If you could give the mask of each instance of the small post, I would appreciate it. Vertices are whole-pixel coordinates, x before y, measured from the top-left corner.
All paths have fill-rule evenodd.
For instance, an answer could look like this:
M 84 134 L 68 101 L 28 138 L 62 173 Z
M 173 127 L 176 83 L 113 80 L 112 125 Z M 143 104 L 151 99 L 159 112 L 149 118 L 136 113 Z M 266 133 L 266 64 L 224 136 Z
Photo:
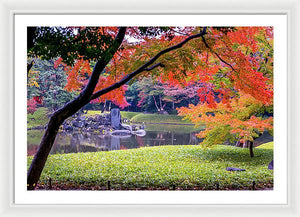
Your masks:
M 176 190 L 176 187 L 173 183 L 172 188 L 174 190 Z
M 219 183 L 216 183 L 216 189 L 219 190 L 220 190 L 220 188 Z
M 255 186 L 256 184 L 254 180 L 253 179 L 252 186 L 252 190 L 255 190 Z
M 52 189 L 52 180 L 50 176 L 49 181 L 49 189 Z
M 254 156 L 253 146 L 253 144 L 254 146 L 253 141 L 248 141 L 249 145 L 249 147 L 250 157 L 253 158 Z
M 108 190 L 111 190 L 111 184 L 109 180 L 107 183 L 107 186 Z

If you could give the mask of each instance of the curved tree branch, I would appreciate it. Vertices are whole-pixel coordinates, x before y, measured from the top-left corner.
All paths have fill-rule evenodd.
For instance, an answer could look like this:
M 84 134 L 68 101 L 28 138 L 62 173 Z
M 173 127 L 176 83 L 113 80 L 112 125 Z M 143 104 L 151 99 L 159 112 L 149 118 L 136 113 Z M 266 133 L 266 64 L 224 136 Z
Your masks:
M 97 61 L 91 76 L 87 85 L 80 95 L 74 99 L 58 110 L 54 112 L 49 121 L 47 127 L 43 136 L 38 150 L 34 157 L 27 174 L 27 189 L 32 190 L 34 189 L 39 179 L 49 154 L 52 147 L 60 126 L 64 121 L 67 118 L 74 114 L 81 108 L 89 102 L 98 81 L 99 77 L 101 73 L 104 69 L 120 46 L 125 36 L 126 27 L 121 27 L 114 41 L 111 46 L 107 49 L 101 59 Z
M 95 66 L 91 76 L 87 85 L 83 91 L 82 94 L 83 97 L 87 97 L 92 94 L 98 82 L 99 77 L 102 72 L 106 66 L 112 58 L 117 51 L 123 40 L 125 36 L 126 28 L 127 27 L 120 27 L 119 31 L 113 43 L 105 52 L 103 56 L 104 57 L 99 60 L 98 60 Z
M 150 67 L 146 68 L 145 67 L 145 71 L 150 71 L 157 67 L 165 67 L 164 64 L 160 63 L 158 63 Z
M 228 66 L 234 71 L 236 72 L 236 71 L 233 66 L 220 57 L 220 55 L 214 51 L 213 50 L 208 44 L 205 39 L 204 36 L 201 36 L 202 39 L 205 45 L 209 50 L 210 48 L 210 51 L 216 55 L 219 59 L 221 61 Z
M 158 58 L 164 54 L 182 47 L 185 44 L 191 40 L 196 38 L 203 37 L 206 33 L 206 31 L 207 27 L 204 27 L 202 31 L 198 34 L 197 34 L 190 36 L 181 42 L 175 45 L 170 47 L 163 50 L 158 53 L 147 62 L 136 70 L 127 75 L 122 79 L 118 82 L 93 94 L 90 100 L 96 99 L 97 98 L 111 91 L 120 87 L 125 84 L 137 75 L 141 73 L 141 72 L 148 71 L 156 67 L 161 66 L 162 66 L 160 62 L 160 64 L 156 64 L 149 68 L 148 67 L 152 65 Z
M 125 36 L 126 28 L 127 27 L 120 27 L 119 31 L 113 43 L 105 52 L 102 58 L 96 62 L 95 66 L 94 66 L 92 74 L 89 79 L 89 81 L 87 85 L 78 97 L 77 97 L 72 101 L 68 103 L 63 107 L 55 112 L 56 113 L 66 113 L 67 116 L 70 116 L 77 112 L 77 109 L 74 113 L 74 108 L 78 108 L 78 109 L 90 102 L 90 99 L 93 94 L 94 91 L 99 79 L 100 75 L 103 71 L 113 56 L 117 51 L 121 44 Z

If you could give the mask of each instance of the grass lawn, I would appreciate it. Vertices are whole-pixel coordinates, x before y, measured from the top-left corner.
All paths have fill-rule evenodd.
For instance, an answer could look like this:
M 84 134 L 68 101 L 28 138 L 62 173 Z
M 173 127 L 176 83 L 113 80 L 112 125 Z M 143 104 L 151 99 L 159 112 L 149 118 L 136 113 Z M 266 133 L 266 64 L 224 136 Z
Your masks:
M 87 110 L 86 112 L 88 113 L 83 115 L 85 116 L 89 116 L 100 115 L 101 113 L 101 111 L 99 110 Z
M 132 123 L 133 122 L 137 122 L 154 123 L 164 123 L 183 124 L 190 124 L 192 123 L 188 120 L 183 120 L 182 121 L 183 117 L 175 115 L 171 115 L 153 114 L 146 114 L 140 113 L 131 118 Z
M 133 112 L 121 111 L 121 117 L 124 118 L 131 120 L 132 122 L 159 123 L 181 124 L 191 124 L 191 122 L 187 120 L 182 120 L 183 117 L 175 115 L 171 115 L 151 114 L 146 114 L 139 112 Z M 48 113 L 48 109 L 46 108 L 40 108 L 33 114 L 28 114 L 27 117 L 28 125 L 27 123 L 28 128 L 45 125 L 49 120 L 48 116 L 47 118 Z M 86 115 L 84 116 L 91 116 L 100 115 L 101 113 L 100 111 L 94 110 L 88 110 Z
M 200 126 L 196 128 L 195 127 L 194 125 L 183 125 L 165 124 L 146 124 L 146 131 L 152 131 L 169 132 L 187 133 L 195 132 L 199 132 L 201 130 L 205 129 L 205 126 Z
M 267 169 L 269 163 L 273 158 L 273 148 L 255 148 L 255 157 L 251 159 L 249 156 L 249 150 L 230 146 L 224 146 L 220 145 L 207 149 L 197 146 L 164 146 L 105 152 L 50 155 L 47 161 L 40 180 L 40 188 L 47 188 L 48 179 L 51 178 L 54 189 L 107 189 L 107 183 L 110 182 L 111 189 L 119 190 L 144 189 L 158 189 L 165 190 L 173 188 L 191 190 L 196 189 L 203 190 L 216 189 L 217 183 L 222 190 L 235 189 L 250 189 L 254 180 L 257 188 L 273 187 L 273 171 Z M 233 172 L 225 171 L 226 167 L 236 167 L 246 169 L 246 172 Z M 32 157 L 28 157 L 28 167 L 29 167 Z
M 121 112 L 121 117 L 124 118 L 129 119 L 129 120 L 133 118 L 133 117 L 137 115 L 141 114 L 143 113 L 137 112 L 133 112 L 121 111 L 120 114 Z
M 39 108 L 33 113 L 35 114 L 27 114 L 27 128 L 37 127 L 38 126 L 42 126 L 47 124 L 49 120 L 48 115 L 48 109 L 43 107 Z
M 132 122 L 136 122 L 155 123 L 164 123 L 183 124 L 191 124 L 191 122 L 187 120 L 182 120 L 183 117 L 182 117 L 175 115 L 171 115 L 151 114 L 146 114 L 139 112 L 133 112 L 121 111 L 121 117 L 124 118 L 131 120 Z M 101 114 L 101 112 L 100 111 L 88 110 L 86 116 L 93 116 L 97 114 Z
M 267 142 L 269 143 L 265 143 L 257 147 L 257 148 L 264 149 L 272 149 L 272 151 L 274 147 L 272 146 L 274 146 L 274 142 Z

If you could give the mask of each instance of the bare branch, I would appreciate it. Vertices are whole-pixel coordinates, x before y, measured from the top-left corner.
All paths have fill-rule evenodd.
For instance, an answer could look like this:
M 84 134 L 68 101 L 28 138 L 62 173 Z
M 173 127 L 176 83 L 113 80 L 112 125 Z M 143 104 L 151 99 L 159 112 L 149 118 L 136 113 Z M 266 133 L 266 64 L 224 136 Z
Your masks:
M 115 53 L 118 49 L 122 42 L 124 38 L 126 30 L 126 27 L 121 27 L 114 41 L 111 46 L 107 49 L 102 57 L 97 62 L 94 68 L 93 72 L 87 85 L 80 95 L 52 114 L 49 121 L 45 132 L 43 136 L 38 150 L 34 157 L 30 167 L 27 174 L 27 189 L 32 190 L 34 189 L 39 179 L 46 162 L 48 156 L 52 147 L 59 129 L 59 126 L 70 116 L 74 114 L 81 108 L 89 102 L 98 81 L 99 77 L 101 73 L 112 58 Z
M 158 53 L 147 62 L 136 70 L 131 73 L 127 75 L 122 79 L 118 82 L 93 94 L 90 99 L 91 100 L 95 99 L 111 91 L 120 87 L 125 84 L 137 75 L 144 71 L 153 67 L 147 68 L 151 65 L 161 56 L 164 54 L 182 47 L 185 44 L 191 40 L 197 38 L 204 36 L 206 33 L 206 31 L 207 27 L 204 27 L 202 31 L 198 34 L 193 35 L 186 38 L 186 39 L 179 43 L 175 45 L 170 47 L 163 50 Z M 157 67 L 156 64 L 155 67 Z

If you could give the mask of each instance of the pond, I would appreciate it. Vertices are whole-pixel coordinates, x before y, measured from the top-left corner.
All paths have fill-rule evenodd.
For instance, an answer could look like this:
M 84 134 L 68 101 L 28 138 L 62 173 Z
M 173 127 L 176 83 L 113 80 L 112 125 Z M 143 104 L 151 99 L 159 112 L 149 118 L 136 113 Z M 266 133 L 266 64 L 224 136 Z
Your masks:
M 76 132 L 70 133 L 60 132 L 57 136 L 52 148 L 50 154 L 67 153 L 88 152 L 105 151 L 137 148 L 151 146 L 174 145 L 198 145 L 202 140 L 195 136 L 200 129 L 196 129 L 191 125 L 182 125 L 152 124 L 150 125 L 146 125 L 146 135 L 141 137 L 142 136 L 133 135 L 124 137 L 112 136 L 108 134 L 104 135 L 97 133 L 84 133 Z M 39 144 L 43 135 L 43 131 L 35 130 L 30 130 L 27 134 L 27 155 L 33 155 L 37 152 Z

